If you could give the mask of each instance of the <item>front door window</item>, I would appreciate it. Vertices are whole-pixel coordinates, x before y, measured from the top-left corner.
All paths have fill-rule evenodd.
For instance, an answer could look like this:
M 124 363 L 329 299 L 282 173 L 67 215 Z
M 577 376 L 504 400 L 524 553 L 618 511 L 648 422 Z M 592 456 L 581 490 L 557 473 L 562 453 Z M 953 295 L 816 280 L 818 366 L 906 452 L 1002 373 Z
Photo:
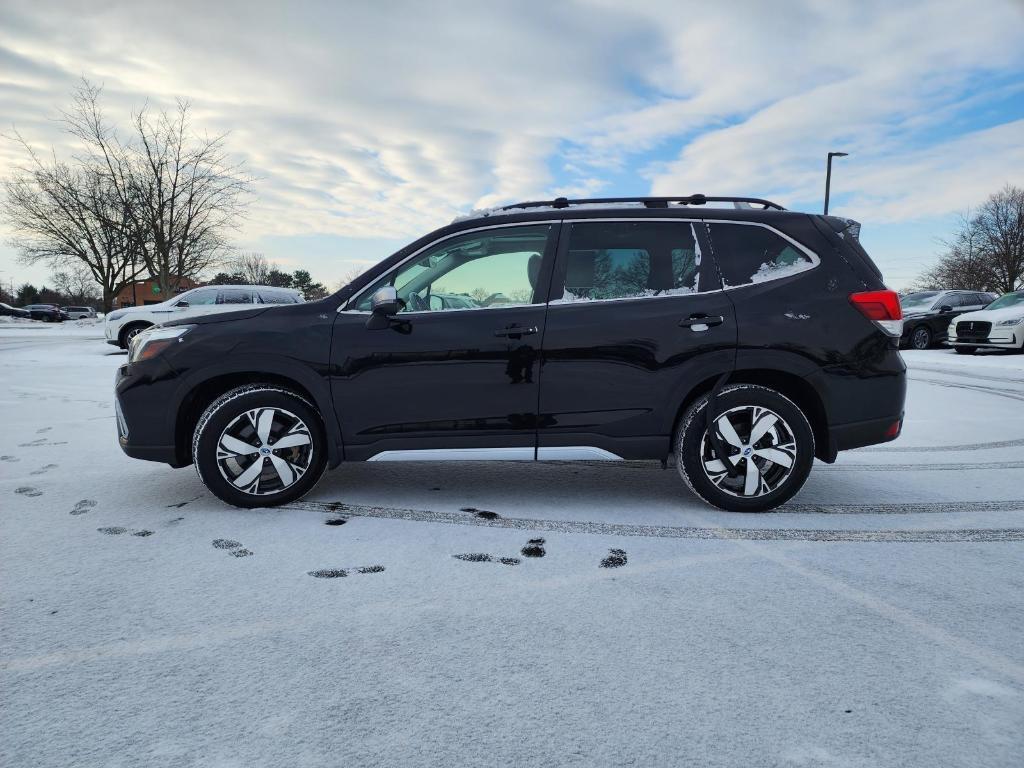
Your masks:
M 521 306 L 535 303 L 540 295 L 538 285 L 543 257 L 553 225 L 544 224 L 491 229 L 450 238 L 432 247 L 377 282 L 363 293 L 355 308 L 364 311 L 370 310 L 370 298 L 375 290 L 386 285 L 394 285 L 405 304 L 403 312 L 428 312 Z

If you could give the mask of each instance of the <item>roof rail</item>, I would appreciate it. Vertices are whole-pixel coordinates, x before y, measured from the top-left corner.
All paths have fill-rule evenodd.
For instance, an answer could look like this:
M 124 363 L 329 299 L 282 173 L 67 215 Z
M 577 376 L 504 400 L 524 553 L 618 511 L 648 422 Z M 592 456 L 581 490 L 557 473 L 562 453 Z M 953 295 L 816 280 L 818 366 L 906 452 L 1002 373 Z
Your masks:
M 562 209 L 577 205 L 591 205 L 623 203 L 641 203 L 648 208 L 668 208 L 670 204 L 685 205 L 703 205 L 710 202 L 732 202 L 737 208 L 759 206 L 766 209 L 786 210 L 781 205 L 761 198 L 725 196 L 707 196 L 699 194 L 689 196 L 677 197 L 630 197 L 569 199 L 562 197 L 547 201 L 526 201 L 500 207 L 502 211 L 527 208 L 549 208 Z

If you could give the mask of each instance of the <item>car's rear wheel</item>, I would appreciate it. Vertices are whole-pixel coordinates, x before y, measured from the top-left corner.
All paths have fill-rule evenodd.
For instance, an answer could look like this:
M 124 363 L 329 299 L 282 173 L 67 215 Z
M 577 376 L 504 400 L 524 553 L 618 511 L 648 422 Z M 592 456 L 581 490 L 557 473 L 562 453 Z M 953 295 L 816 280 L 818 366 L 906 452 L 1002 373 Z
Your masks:
M 298 394 L 275 386 L 258 384 L 244 386 L 227 392 L 208 406 L 198 421 L 193 438 L 192 451 L 193 461 L 200 479 L 213 494 L 229 504 L 246 508 L 275 506 L 299 499 L 314 486 L 326 468 L 326 443 L 322 418 L 314 406 Z
M 924 326 L 920 326 L 913 331 L 911 338 L 911 346 L 917 350 L 926 350 L 931 346 L 932 340 L 932 335 L 929 329 Z
M 740 512 L 761 512 L 775 508 L 794 496 L 804 484 L 813 463 L 815 448 L 813 431 L 805 415 L 797 405 L 777 391 L 758 385 L 738 384 L 722 388 L 712 407 L 709 395 L 702 396 L 691 406 L 681 421 L 675 437 L 675 454 L 678 471 L 692 491 L 709 504 L 725 510 Z M 708 408 L 713 407 L 714 411 L 708 419 Z
M 971 355 L 975 354 L 977 348 L 973 346 L 955 346 L 954 349 L 957 354 L 967 355 Z

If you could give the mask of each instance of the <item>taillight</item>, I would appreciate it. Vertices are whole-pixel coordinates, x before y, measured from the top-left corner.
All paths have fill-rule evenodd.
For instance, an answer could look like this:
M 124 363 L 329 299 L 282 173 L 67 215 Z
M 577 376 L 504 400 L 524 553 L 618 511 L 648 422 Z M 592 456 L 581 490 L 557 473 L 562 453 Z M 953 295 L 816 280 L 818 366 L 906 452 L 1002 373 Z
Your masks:
M 849 298 L 852 305 L 890 336 L 898 337 L 902 335 L 902 329 L 903 325 L 901 305 L 897 293 L 890 290 L 853 293 Z

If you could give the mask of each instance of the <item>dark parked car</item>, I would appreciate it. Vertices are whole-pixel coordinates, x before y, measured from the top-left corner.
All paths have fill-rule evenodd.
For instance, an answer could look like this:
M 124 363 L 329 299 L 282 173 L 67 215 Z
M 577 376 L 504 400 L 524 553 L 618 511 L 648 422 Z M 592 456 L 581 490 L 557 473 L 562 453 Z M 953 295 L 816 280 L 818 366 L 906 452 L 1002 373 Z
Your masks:
M 4 303 L 0 303 L 0 316 L 6 316 L 26 319 L 30 319 L 31 315 L 27 310 L 16 308 Z
M 815 457 L 831 463 L 839 451 L 891 440 L 899 436 L 904 411 L 905 367 L 898 350 L 902 322 L 899 301 L 859 243 L 859 223 L 840 218 L 791 212 L 762 199 L 688 197 L 522 203 L 460 220 L 412 243 L 325 300 L 270 309 L 262 307 L 171 322 L 137 335 L 115 382 L 119 443 L 128 455 L 181 467 L 193 462 L 202 481 L 222 500 L 243 507 L 271 506 L 297 499 L 312 488 L 326 468 L 348 461 L 497 459 L 506 460 L 647 459 L 673 462 L 690 488 L 710 504 L 736 511 L 762 511 L 783 503 L 802 487 Z M 504 297 L 499 304 L 449 310 L 431 298 L 467 294 Z
M 904 325 L 900 346 L 923 350 L 947 340 L 950 320 L 957 315 L 984 308 L 996 298 L 995 294 L 984 292 L 954 290 L 917 292 L 901 297 Z
M 40 320 L 44 322 L 63 322 L 68 316 L 63 312 L 59 306 L 50 304 L 34 304 L 32 305 L 26 305 L 23 309 L 29 313 L 32 319 Z

